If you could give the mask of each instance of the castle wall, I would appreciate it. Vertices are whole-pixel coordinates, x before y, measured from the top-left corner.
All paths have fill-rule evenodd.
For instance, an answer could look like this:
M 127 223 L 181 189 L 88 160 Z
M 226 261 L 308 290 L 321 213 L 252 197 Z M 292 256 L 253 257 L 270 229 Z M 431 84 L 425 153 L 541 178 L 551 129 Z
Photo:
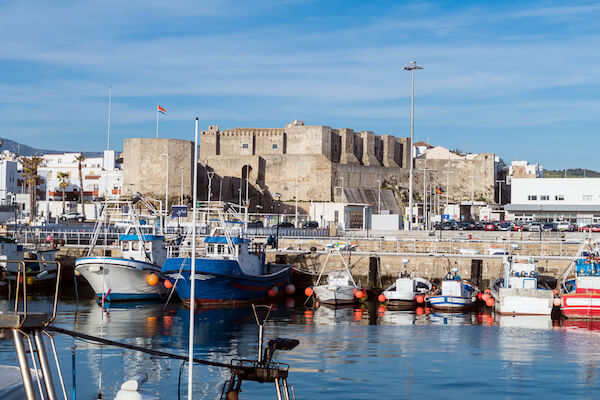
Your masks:
M 189 196 L 192 190 L 193 142 L 184 140 L 147 138 L 135 138 L 133 139 L 125 139 L 123 155 L 123 194 L 132 194 L 138 192 L 156 198 L 164 198 L 167 168 L 167 158 L 161 155 L 165 153 L 169 155 L 168 160 L 169 184 L 168 191 L 171 204 L 178 202 L 181 188 L 181 177 L 183 173 L 184 195 Z
M 340 163 L 345 164 L 359 164 L 360 162 L 354 153 L 354 149 L 355 135 L 353 129 L 340 129 L 339 134 L 341 141 L 341 150 Z
M 287 154 L 323 154 L 327 159 L 331 159 L 331 128 L 326 126 L 313 126 L 295 125 L 286 127 L 285 130 L 287 137 Z
M 375 137 L 374 133 L 369 131 L 360 132 L 360 137 L 361 135 L 363 145 L 362 152 L 362 164 L 366 166 L 380 165 L 375 155 Z

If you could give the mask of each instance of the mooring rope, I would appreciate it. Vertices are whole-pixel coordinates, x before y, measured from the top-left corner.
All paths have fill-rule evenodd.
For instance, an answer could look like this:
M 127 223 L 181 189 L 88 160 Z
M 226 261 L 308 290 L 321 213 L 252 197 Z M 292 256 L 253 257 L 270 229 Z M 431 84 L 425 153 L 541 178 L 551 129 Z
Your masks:
M 73 337 L 107 345 L 118 347 L 141 352 L 156 356 L 172 358 L 187 361 L 189 357 L 165 352 L 132 345 L 90 335 L 61 328 L 51 326 L 46 328 L 47 330 L 68 335 Z M 193 358 L 194 363 L 229 369 L 234 367 L 230 364 L 210 361 L 201 359 Z M 235 368 L 240 368 L 245 369 L 245 367 L 236 367 Z

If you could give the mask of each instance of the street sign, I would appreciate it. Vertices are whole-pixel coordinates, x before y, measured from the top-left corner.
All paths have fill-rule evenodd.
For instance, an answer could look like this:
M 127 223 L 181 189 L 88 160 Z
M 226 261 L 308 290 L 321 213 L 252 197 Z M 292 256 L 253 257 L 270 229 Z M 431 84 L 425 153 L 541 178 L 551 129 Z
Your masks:
M 171 211 L 171 216 L 174 217 L 187 217 L 188 209 L 187 211 L 187 206 L 185 206 L 173 205 Z
M 448 220 L 450 219 L 450 215 L 448 214 L 442 214 L 442 220 Z

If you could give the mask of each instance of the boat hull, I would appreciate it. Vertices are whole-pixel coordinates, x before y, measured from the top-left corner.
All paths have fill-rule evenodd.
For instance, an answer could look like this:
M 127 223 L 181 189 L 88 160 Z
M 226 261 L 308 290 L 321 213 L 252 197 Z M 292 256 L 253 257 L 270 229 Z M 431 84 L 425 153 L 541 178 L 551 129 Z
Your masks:
M 75 270 L 85 278 L 99 298 L 105 297 L 105 301 L 125 301 L 158 299 L 165 295 L 167 291 L 163 284 L 163 280 L 160 268 L 156 265 L 140 261 L 106 257 L 87 257 L 76 260 Z M 147 281 L 148 275 L 153 273 L 159 277 L 159 283 L 150 286 Z
M 561 310 L 562 314 L 568 318 L 585 319 L 600 319 L 600 293 L 595 293 L 592 292 L 588 293 L 578 293 L 566 294 L 562 296 L 562 303 Z
M 471 297 L 465 298 L 467 297 L 451 296 L 438 295 L 436 296 L 429 296 L 428 300 L 432 308 L 447 310 L 461 310 L 472 307 L 475 305 Z
M 553 294 L 550 290 L 527 289 L 521 289 L 501 288 L 499 292 L 493 294 L 495 301 L 494 306 L 497 313 L 508 315 L 550 315 L 553 307 Z
M 352 286 L 338 286 L 324 285 L 320 285 L 313 288 L 315 295 L 319 302 L 325 304 L 339 305 L 344 304 L 352 304 L 356 302 L 356 299 L 353 292 L 359 288 Z
M 272 288 L 277 287 L 276 295 L 285 293 L 286 286 L 291 283 L 291 268 L 287 267 L 274 273 L 263 275 L 249 275 L 242 272 L 237 262 L 233 260 L 203 259 L 196 259 L 194 282 L 194 295 L 196 304 L 209 306 L 219 304 L 242 304 L 269 297 L 269 292 Z M 174 285 L 176 292 L 183 302 L 189 305 L 191 300 L 191 259 L 174 258 L 167 260 L 163 266 L 162 271 L 166 278 Z

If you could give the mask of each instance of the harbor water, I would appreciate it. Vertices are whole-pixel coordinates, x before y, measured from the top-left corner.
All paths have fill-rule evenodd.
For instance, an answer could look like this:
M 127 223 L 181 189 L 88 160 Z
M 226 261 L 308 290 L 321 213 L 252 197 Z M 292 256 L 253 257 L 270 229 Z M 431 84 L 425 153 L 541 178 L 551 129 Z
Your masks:
M 440 313 L 426 309 L 402 311 L 385 310 L 381 307 L 307 308 L 302 306 L 303 299 L 298 298 L 295 305 L 291 298 L 275 306 L 265 330 L 265 340 L 278 337 L 299 339 L 300 344 L 296 349 L 276 353 L 276 360 L 290 365 L 289 380 L 297 399 L 381 399 L 462 398 L 466 396 L 487 399 L 534 398 L 600 398 L 600 323 L 565 320 L 560 325 L 545 317 L 499 317 L 484 311 L 469 313 Z M 104 398 L 113 399 L 124 380 L 139 373 L 147 373 L 149 382 L 143 385 L 145 392 L 162 399 L 177 399 L 180 379 L 182 400 L 186 398 L 187 366 L 180 361 L 74 339 L 62 334 L 54 334 L 69 396 L 72 392 L 72 346 L 76 346 L 77 399 L 96 399 L 100 381 Z M 180 304 L 166 306 L 158 303 L 111 305 L 105 312 L 93 301 L 61 300 L 55 326 L 138 346 L 186 355 L 188 346 L 189 311 Z M 256 357 L 258 330 L 250 307 L 199 310 L 195 317 L 195 357 L 219 362 Z M 194 365 L 195 399 L 218 399 L 230 372 L 219 368 Z M 275 391 L 273 385 L 244 382 L 240 399 L 275 399 Z M 0 364 L 18 365 L 11 340 L 0 341 Z M 29 301 L 30 310 L 47 310 L 51 305 L 51 299 L 39 298 Z M 0 300 L 0 309 L 6 310 L 10 303 Z

